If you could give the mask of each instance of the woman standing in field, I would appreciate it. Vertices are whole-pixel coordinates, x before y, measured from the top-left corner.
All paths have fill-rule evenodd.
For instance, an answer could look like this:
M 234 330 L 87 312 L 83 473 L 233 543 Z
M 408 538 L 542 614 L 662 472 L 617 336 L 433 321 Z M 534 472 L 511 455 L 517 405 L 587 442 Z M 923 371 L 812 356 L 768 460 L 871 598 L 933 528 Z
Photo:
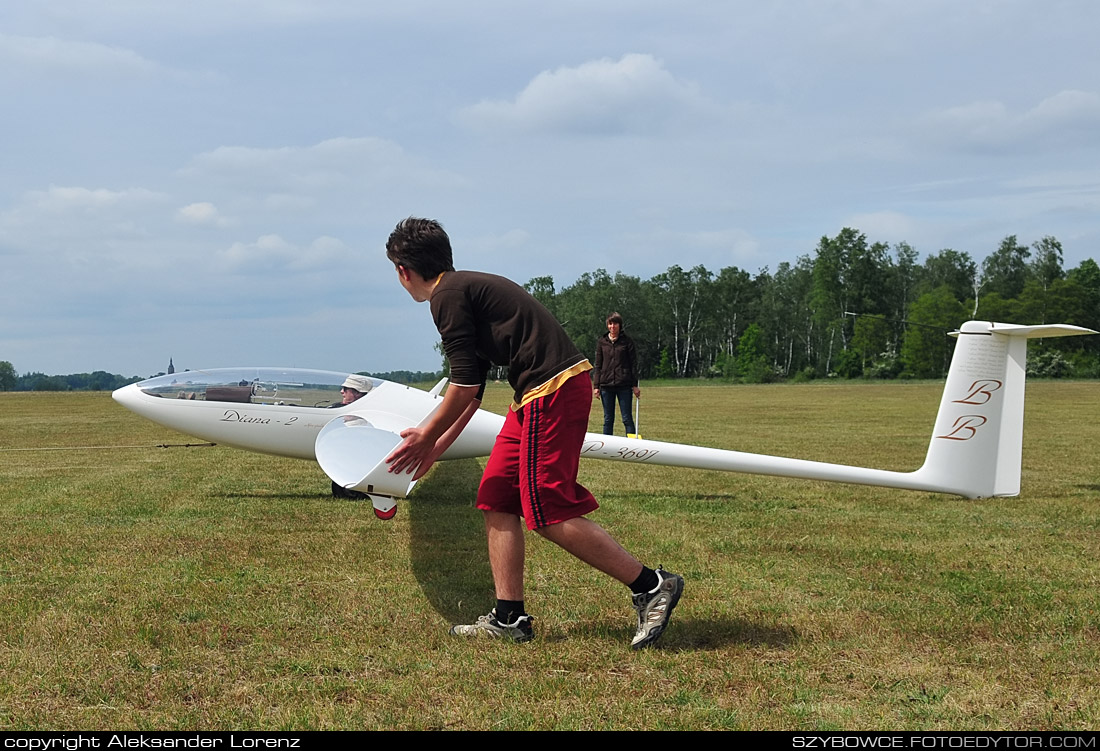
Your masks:
M 604 434 L 610 435 L 614 433 L 615 405 L 617 401 L 627 435 L 631 435 L 637 432 L 632 413 L 632 396 L 640 399 L 640 389 L 638 385 L 637 353 L 633 340 L 623 332 L 623 318 L 618 312 L 613 312 L 606 319 L 608 333 L 599 338 L 594 361 L 593 372 L 594 396 L 600 397 L 604 411 Z

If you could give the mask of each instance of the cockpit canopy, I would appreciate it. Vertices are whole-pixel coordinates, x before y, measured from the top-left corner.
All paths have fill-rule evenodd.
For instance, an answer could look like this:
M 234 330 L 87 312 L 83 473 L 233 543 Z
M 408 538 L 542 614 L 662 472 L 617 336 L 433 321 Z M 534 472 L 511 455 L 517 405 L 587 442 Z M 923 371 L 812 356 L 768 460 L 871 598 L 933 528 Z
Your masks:
M 349 374 L 329 371 L 275 368 L 228 368 L 222 369 L 185 371 L 151 378 L 136 384 L 141 391 L 152 396 L 166 398 L 252 404 L 278 404 L 324 408 L 339 406 L 342 402 L 341 386 Z M 372 389 L 382 381 L 367 377 Z

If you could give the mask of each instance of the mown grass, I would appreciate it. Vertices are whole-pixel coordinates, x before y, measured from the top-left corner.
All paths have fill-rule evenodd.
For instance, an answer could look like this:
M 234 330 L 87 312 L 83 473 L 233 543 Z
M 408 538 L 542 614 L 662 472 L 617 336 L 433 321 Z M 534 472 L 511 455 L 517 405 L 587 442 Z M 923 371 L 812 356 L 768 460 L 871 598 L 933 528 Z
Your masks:
M 968 501 L 933 494 L 592 461 L 582 463 L 582 479 L 603 503 L 593 517 L 652 565 L 660 563 L 687 576 L 687 592 L 659 649 L 630 652 L 633 613 L 623 589 L 534 535 L 528 539 L 528 599 L 540 637 L 528 646 L 465 641 L 447 636 L 449 623 L 475 617 L 493 604 L 480 517 L 471 504 L 481 464 L 473 459 L 436 466 L 391 522 L 377 521 L 368 504 L 334 500 L 317 465 L 216 447 L 154 447 L 194 441 L 130 414 L 102 394 L 0 394 L 0 729 L 1083 729 L 1100 721 L 1100 558 L 1099 383 L 1030 382 L 1021 497 Z M 902 470 L 918 467 L 929 439 L 940 383 L 644 388 L 641 425 L 644 437 Z M 508 403 L 508 388 L 494 385 L 485 403 L 499 412 Z

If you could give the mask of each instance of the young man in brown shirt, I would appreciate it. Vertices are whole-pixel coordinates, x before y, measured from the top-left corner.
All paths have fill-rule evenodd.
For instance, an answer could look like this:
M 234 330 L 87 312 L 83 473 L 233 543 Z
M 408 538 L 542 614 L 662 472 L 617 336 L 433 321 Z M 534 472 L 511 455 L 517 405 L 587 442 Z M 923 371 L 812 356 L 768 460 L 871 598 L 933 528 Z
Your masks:
M 592 401 L 591 366 L 547 309 L 512 281 L 490 274 L 454 270 L 450 241 L 439 222 L 410 217 L 399 223 L 387 241 L 387 257 L 394 263 L 400 282 L 416 302 L 428 301 L 451 367 L 451 381 L 441 405 L 426 425 L 401 432 L 404 441 L 387 458 L 391 472 L 413 473 L 419 479 L 459 434 L 480 403 L 490 365 L 507 365 L 515 400 L 493 448 L 478 491 L 477 506 L 484 514 L 497 606 L 474 624 L 455 625 L 450 632 L 460 636 L 482 636 L 527 641 L 535 636 L 524 603 L 525 524 L 530 529 L 630 588 L 639 623 L 631 647 L 646 648 L 661 636 L 684 588 L 682 576 L 645 567 L 598 525 L 583 516 L 599 507 L 591 493 L 577 482 L 577 470 Z

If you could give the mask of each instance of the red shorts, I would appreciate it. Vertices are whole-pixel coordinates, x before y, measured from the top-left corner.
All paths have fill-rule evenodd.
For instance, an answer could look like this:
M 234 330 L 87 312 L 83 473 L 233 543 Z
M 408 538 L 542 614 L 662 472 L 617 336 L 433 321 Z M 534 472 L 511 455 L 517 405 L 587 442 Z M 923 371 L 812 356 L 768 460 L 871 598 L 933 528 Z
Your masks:
M 556 392 L 529 402 L 517 411 L 510 410 L 489 457 L 478 491 L 477 509 L 521 515 L 531 530 L 584 515 L 599 507 L 592 494 L 577 482 L 580 453 L 587 429 L 592 400 L 592 388 L 589 374 L 585 372 L 572 377 Z

